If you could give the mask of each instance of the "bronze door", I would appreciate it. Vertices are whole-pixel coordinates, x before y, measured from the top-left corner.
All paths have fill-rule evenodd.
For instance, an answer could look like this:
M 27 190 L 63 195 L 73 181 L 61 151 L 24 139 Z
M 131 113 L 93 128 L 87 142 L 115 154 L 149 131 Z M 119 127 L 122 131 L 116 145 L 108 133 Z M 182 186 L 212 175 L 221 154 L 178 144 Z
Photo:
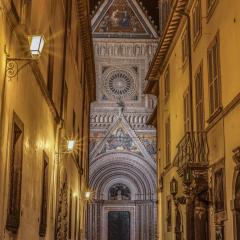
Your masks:
M 108 213 L 108 240 L 130 240 L 130 212 L 124 211 L 113 211 Z

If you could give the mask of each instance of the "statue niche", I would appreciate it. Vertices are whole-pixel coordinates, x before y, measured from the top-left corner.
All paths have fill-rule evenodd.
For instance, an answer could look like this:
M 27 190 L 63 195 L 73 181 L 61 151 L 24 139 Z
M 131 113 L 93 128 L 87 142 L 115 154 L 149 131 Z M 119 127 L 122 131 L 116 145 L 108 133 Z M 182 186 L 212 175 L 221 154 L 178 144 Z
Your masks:
M 109 193 L 109 200 L 119 200 L 117 201 L 124 200 L 131 200 L 131 194 L 129 189 L 126 185 L 122 184 L 117 184 L 115 185 L 114 185 L 110 188 Z

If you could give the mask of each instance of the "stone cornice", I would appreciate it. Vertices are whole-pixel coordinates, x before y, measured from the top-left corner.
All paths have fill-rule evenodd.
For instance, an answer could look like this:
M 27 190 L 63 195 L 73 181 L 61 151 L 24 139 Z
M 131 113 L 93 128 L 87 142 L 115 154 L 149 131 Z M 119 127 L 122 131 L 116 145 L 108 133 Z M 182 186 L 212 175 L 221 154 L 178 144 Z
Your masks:
M 95 101 L 96 97 L 96 84 L 95 67 L 94 60 L 93 47 L 93 43 L 92 38 L 90 17 L 88 0 L 77 0 L 78 14 L 78 18 L 80 25 L 80 37 L 82 44 L 86 62 L 86 72 L 88 80 L 87 81 L 89 91 L 90 95 L 90 99 L 91 101 Z
M 185 10 L 186 6 L 187 6 L 188 0 L 175 0 L 173 4 L 173 6 L 169 16 L 169 19 L 166 26 L 158 46 L 158 48 L 146 77 L 146 80 L 151 81 L 158 81 L 160 77 L 161 72 L 163 69 L 163 64 L 169 50 L 172 44 L 172 42 L 177 32 L 179 24 L 180 24 L 182 17 L 182 16 L 180 12 Z

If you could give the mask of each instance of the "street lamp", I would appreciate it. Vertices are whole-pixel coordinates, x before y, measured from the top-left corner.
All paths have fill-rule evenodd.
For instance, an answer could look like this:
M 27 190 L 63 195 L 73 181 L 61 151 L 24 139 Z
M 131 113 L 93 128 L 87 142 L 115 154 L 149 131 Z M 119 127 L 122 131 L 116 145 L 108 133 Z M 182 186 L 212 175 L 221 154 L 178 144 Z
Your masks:
M 90 191 L 86 191 L 88 192 L 85 192 L 85 198 L 88 202 L 91 198 L 92 194 Z
M 28 53 L 32 56 L 30 57 L 10 57 L 8 56 L 6 60 L 6 77 L 8 77 L 10 79 L 16 77 L 21 70 L 34 61 L 38 60 L 44 48 L 45 42 L 46 42 L 44 36 L 42 35 L 29 35 L 28 38 L 29 46 Z M 19 66 L 19 62 L 23 63 Z
M 74 151 L 74 148 L 76 144 L 76 141 L 71 139 L 72 140 L 67 140 L 67 148 L 68 152 Z
M 191 167 L 187 164 L 188 165 L 184 168 L 183 175 L 183 182 L 186 186 L 190 186 L 192 182 L 192 171 Z
M 173 177 L 173 178 L 170 183 L 170 192 L 173 197 L 175 197 L 177 195 L 178 191 L 178 184 L 177 180 Z
M 39 58 L 43 50 L 45 44 L 45 40 L 44 36 L 40 35 L 30 35 L 32 36 L 28 36 L 29 44 L 30 48 L 30 52 L 33 58 Z

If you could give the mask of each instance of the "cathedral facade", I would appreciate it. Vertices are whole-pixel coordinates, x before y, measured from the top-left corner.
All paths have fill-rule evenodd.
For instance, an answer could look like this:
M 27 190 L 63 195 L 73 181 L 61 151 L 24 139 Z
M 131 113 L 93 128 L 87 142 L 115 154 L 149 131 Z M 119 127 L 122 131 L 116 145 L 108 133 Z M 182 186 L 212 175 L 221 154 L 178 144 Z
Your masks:
M 144 95 L 143 91 L 146 85 L 145 77 L 150 63 L 156 50 L 158 37 L 154 26 L 142 8 L 137 1 L 118 0 L 105 1 L 99 6 L 92 19 L 93 42 L 94 46 L 96 74 L 97 101 L 91 104 L 90 129 L 90 186 L 95 192 L 94 200 L 89 205 L 88 240 L 116 240 L 121 235 L 124 239 L 141 240 L 151 240 L 156 238 L 156 161 L 156 132 L 153 126 L 147 126 L 147 122 L 156 104 L 156 99 L 150 95 Z

